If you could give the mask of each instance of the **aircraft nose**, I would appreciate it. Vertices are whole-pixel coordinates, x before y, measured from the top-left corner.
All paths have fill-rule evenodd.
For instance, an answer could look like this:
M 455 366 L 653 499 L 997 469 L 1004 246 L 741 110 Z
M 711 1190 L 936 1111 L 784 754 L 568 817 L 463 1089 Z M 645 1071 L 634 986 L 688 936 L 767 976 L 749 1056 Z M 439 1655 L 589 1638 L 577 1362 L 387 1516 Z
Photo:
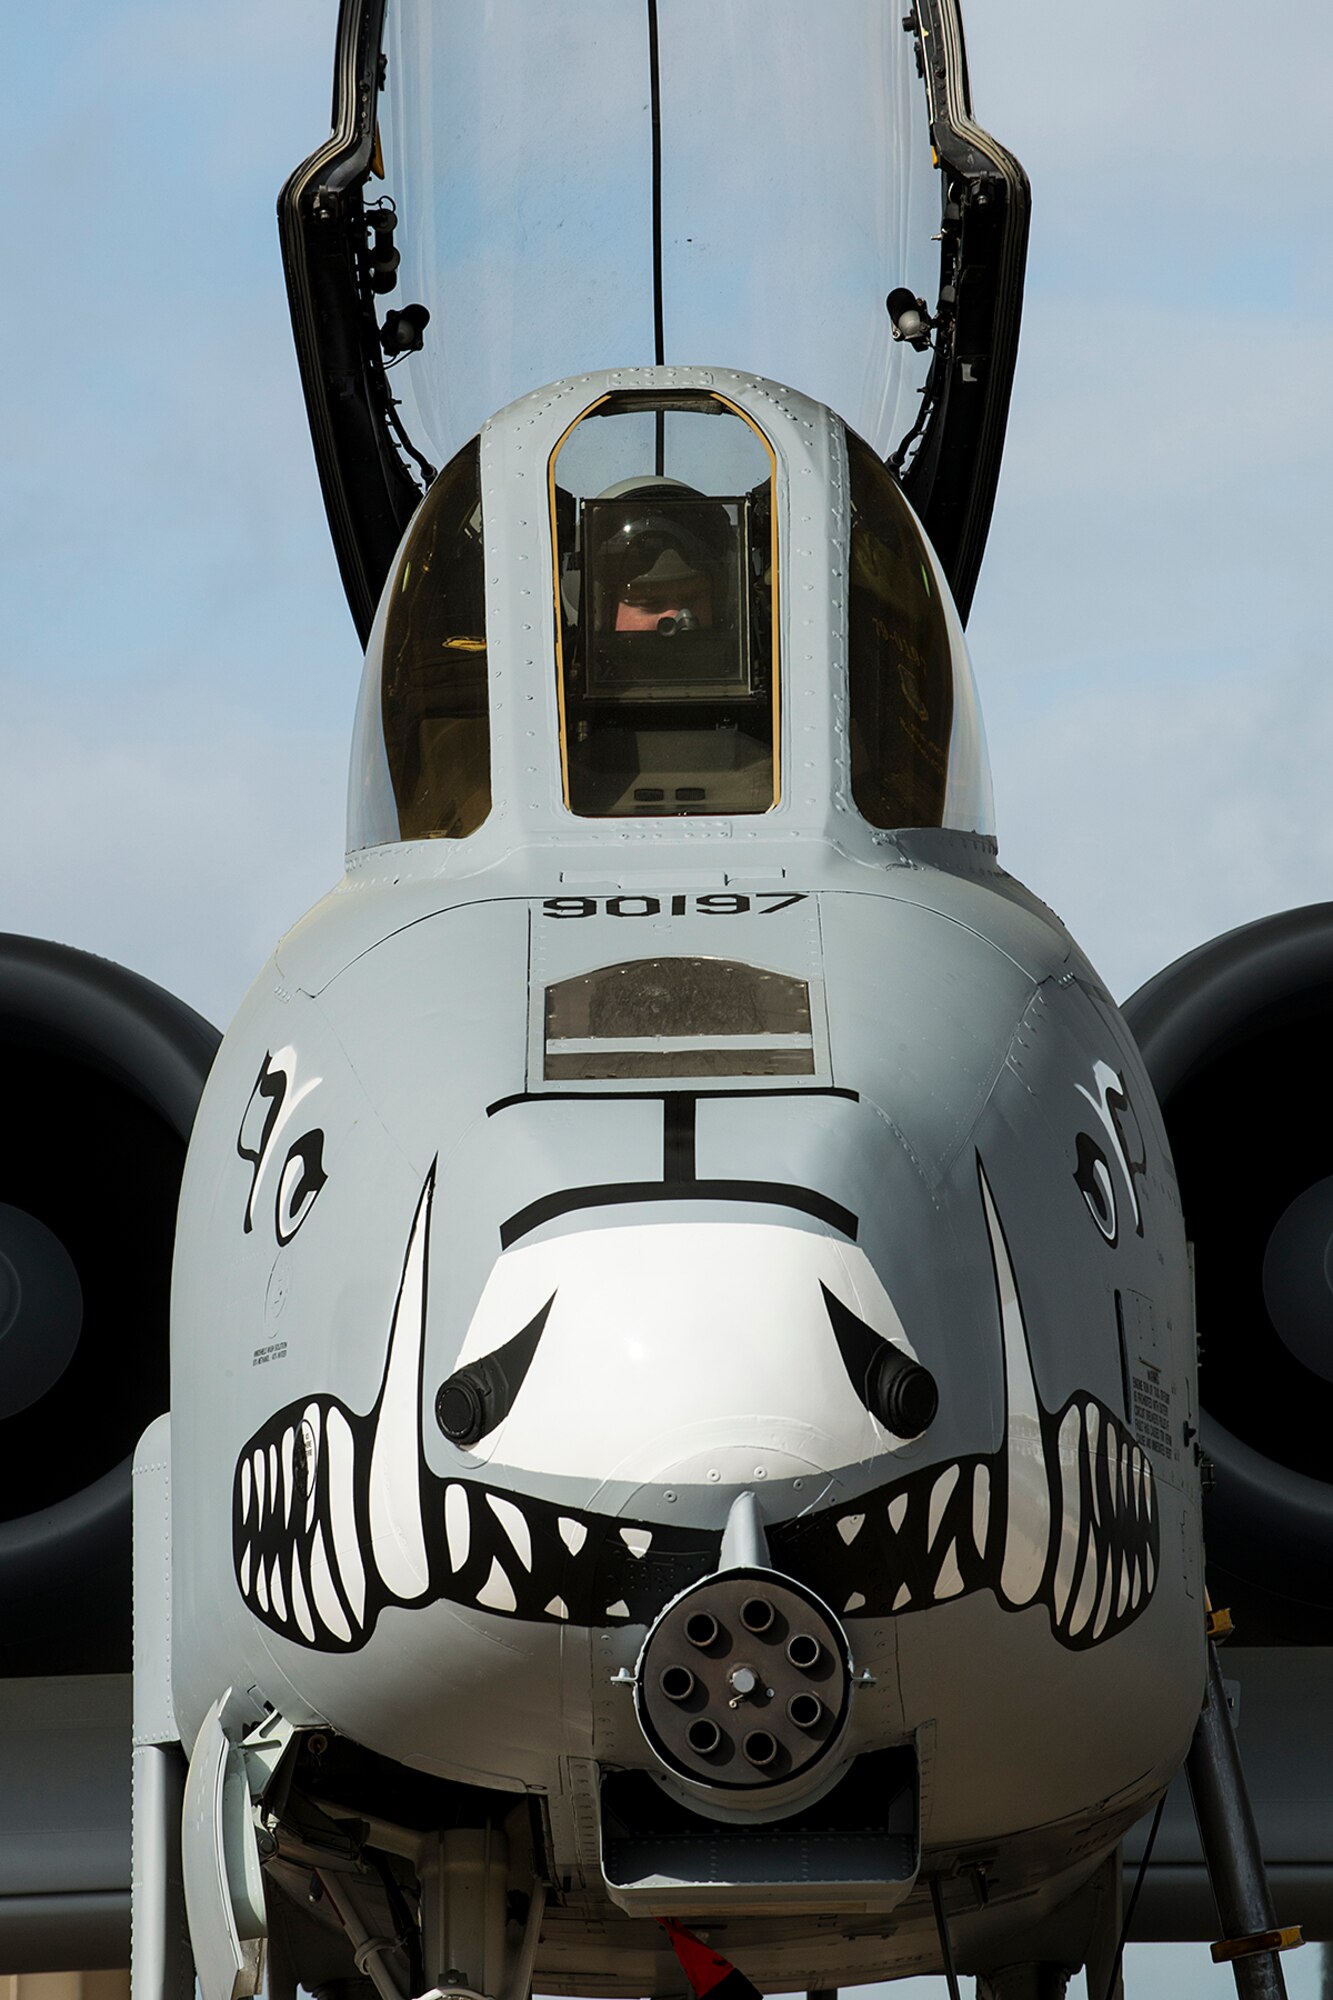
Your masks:
M 658 1515 L 685 1491 L 711 1488 L 729 1497 L 738 1491 L 751 1490 L 763 1516 L 764 1489 L 782 1484 L 789 1487 L 799 1507 L 809 1505 L 830 1491 L 830 1440 L 810 1430 L 803 1439 L 791 1434 L 796 1427 L 787 1425 L 788 1435 L 778 1444 L 769 1434 L 773 1427 L 758 1419 L 750 1427 L 749 1439 L 736 1437 L 742 1425 L 705 1424 L 672 1436 L 670 1449 L 656 1462 L 645 1464 L 641 1453 L 636 1456 L 633 1475 L 640 1482 L 614 1510 L 630 1518 Z M 594 1504 L 606 1508 L 612 1491 L 624 1495 L 624 1470 L 613 1467 Z
M 665 1460 L 650 1475 L 658 1484 L 675 1482 L 681 1485 L 761 1486 L 764 1481 L 819 1476 L 822 1467 L 816 1432 L 809 1432 L 810 1451 L 804 1453 L 792 1448 L 791 1440 L 777 1445 L 761 1433 L 774 1427 L 755 1420 L 752 1440 L 734 1440 L 738 1426 L 726 1426 L 726 1438 L 702 1439 L 697 1446 Z M 682 1442 L 678 1433 L 674 1443 Z

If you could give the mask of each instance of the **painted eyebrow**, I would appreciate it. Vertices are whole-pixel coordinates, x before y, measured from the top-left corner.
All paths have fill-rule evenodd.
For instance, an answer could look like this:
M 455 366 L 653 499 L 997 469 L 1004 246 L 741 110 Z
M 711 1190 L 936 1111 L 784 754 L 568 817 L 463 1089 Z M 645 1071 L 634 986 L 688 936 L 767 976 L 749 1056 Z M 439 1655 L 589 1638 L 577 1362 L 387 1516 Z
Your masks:
M 500 1244 L 505 1250 L 544 1223 L 573 1211 L 611 1205 L 669 1201 L 717 1201 L 781 1207 L 807 1213 L 826 1223 L 851 1242 L 857 1240 L 858 1218 L 848 1209 L 817 1191 L 790 1184 L 735 1180 L 676 1180 L 598 1185 L 558 1191 L 530 1203 L 500 1225 Z
M 906 1440 L 921 1435 L 933 1421 L 938 1409 L 938 1387 L 932 1374 L 873 1329 L 821 1282 L 821 1291 L 839 1350 L 851 1384 L 871 1415 L 894 1435 Z
M 442 1434 L 460 1449 L 469 1449 L 493 1431 L 510 1412 L 522 1386 L 556 1296 L 554 1292 L 522 1330 L 491 1353 L 462 1366 L 442 1383 L 435 1397 L 435 1418 Z

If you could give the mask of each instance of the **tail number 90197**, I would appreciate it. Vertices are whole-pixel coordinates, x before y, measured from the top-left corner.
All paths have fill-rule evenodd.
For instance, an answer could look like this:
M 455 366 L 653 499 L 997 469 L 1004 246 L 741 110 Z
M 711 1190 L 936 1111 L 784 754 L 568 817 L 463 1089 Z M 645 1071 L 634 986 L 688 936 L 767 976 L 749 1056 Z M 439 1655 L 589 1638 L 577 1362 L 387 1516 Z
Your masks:
M 807 899 L 804 893 L 761 892 L 755 895 L 729 892 L 693 894 L 679 893 L 662 896 L 623 893 L 608 897 L 571 896 L 546 899 L 542 905 L 543 914 L 557 919 L 580 919 L 601 915 L 617 918 L 700 915 L 704 916 L 753 914 L 770 915 Z

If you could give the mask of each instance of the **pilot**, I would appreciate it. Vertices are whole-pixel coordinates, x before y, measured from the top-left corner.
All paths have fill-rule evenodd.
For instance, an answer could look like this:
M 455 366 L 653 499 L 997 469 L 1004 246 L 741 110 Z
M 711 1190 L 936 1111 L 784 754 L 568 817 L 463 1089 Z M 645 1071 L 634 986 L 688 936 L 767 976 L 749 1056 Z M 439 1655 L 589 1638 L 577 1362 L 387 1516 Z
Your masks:
M 597 551 L 594 565 L 599 578 L 598 621 L 603 630 L 674 635 L 713 626 L 724 614 L 725 582 L 734 533 L 725 509 L 707 504 L 690 488 L 673 481 L 649 480 L 616 495 L 616 525 Z
M 620 631 L 683 631 L 713 625 L 713 585 L 710 576 L 692 567 L 677 549 L 668 547 L 658 556 L 650 568 L 624 581 L 615 599 L 615 630 Z

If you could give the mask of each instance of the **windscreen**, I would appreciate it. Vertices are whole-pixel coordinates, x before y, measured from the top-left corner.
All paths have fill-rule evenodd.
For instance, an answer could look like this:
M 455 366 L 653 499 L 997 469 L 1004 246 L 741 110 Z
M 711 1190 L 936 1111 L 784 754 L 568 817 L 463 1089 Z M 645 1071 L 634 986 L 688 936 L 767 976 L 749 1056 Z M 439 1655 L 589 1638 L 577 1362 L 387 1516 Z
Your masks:
M 777 800 L 776 739 L 775 545 L 772 450 L 752 422 L 719 397 L 608 396 L 570 428 L 551 459 L 551 486 L 563 778 L 566 804 L 583 817 L 714 815 L 767 811 Z
M 379 686 L 383 742 L 401 839 L 460 838 L 476 830 L 490 811 L 490 746 L 479 445 L 475 441 L 458 454 L 435 482 L 415 519 L 388 592 L 382 624 Z
M 479 8 L 470 0 L 387 0 L 379 126 L 381 175 L 366 186 L 366 202 L 393 205 L 398 264 L 383 309 L 424 308 L 420 349 L 394 350 L 389 363 L 398 419 L 414 449 L 439 466 L 498 409 L 541 384 L 589 370 L 664 362 L 738 367 L 788 384 L 835 409 L 887 457 L 917 419 L 931 354 L 894 339 L 884 300 L 899 287 L 933 302 L 939 288 L 942 199 L 913 37 L 903 32 L 902 9 L 879 0 L 727 0 L 581 0 L 577 8 L 536 0 Z
M 933 827 L 944 824 L 954 717 L 954 670 L 948 622 L 925 542 L 893 478 L 861 438 L 848 434 L 850 514 L 848 645 L 851 775 L 855 806 L 871 824 L 885 828 Z

